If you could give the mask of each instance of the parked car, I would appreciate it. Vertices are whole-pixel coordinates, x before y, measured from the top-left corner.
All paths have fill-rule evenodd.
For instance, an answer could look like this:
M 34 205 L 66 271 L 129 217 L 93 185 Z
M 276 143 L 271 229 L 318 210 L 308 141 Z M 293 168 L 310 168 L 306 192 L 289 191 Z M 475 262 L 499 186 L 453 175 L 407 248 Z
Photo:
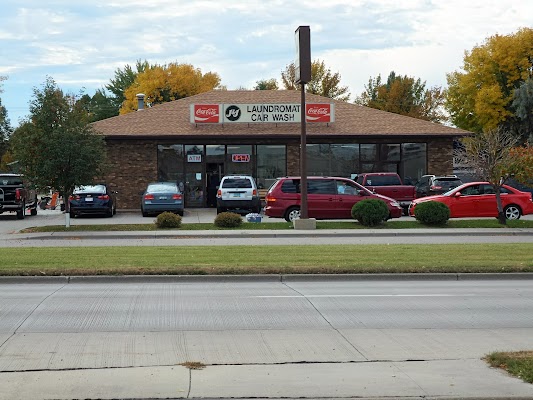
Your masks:
M 154 182 L 147 185 L 147 187 L 142 195 L 141 210 L 143 217 L 167 211 L 175 213 L 183 217 L 184 211 L 184 203 L 183 194 L 175 182 Z
M 457 177 L 457 175 L 439 176 L 435 175 L 423 175 L 420 180 L 416 183 L 415 188 L 417 198 L 434 195 L 442 194 L 463 184 L 460 178 Z
M 415 197 L 415 188 L 413 185 L 405 184 L 397 173 L 387 172 L 375 172 L 373 173 L 363 173 L 357 175 L 357 183 L 365 187 L 374 192 L 396 200 L 403 208 L 405 214 L 407 214 L 409 205 Z
M 90 214 L 95 215 L 100 214 L 111 218 L 116 212 L 116 192 L 110 190 L 106 184 L 97 184 L 95 185 L 81 185 L 76 187 L 69 199 L 69 208 L 70 216 L 74 217 L 77 215 Z
M 32 216 L 37 215 L 37 198 L 36 191 L 29 188 L 23 176 L 19 174 L 5 173 L 0 173 L 0 214 L 7 212 L 16 212 L 16 219 L 23 219 L 26 213 L 26 209 L 29 209 Z
M 430 201 L 436 201 L 446 204 L 450 210 L 450 218 L 469 217 L 497 217 L 498 215 L 495 190 L 494 186 L 487 182 L 471 182 L 462 185 L 441 195 L 430 196 L 416 199 L 412 202 L 409 212 L 413 217 L 417 205 L 423 202 Z M 500 190 L 503 209 L 507 219 L 513 220 L 519 219 L 521 215 L 533 214 L 533 202 L 531 194 L 520 191 L 507 185 L 503 185 Z
M 386 203 L 390 211 L 389 218 L 399 218 L 402 214 L 402 207 L 397 201 L 388 197 L 374 193 L 350 179 L 337 177 L 307 177 L 307 187 L 308 217 L 319 219 L 352 219 L 351 212 L 353 205 L 362 199 L 379 199 Z M 279 179 L 271 186 L 266 195 L 266 201 L 265 214 L 270 217 L 283 218 L 290 222 L 300 217 L 300 177 L 285 177 Z
M 238 176 L 232 175 L 230 176 L 224 176 L 220 182 L 216 197 L 217 214 L 228 210 L 241 211 L 250 211 L 253 213 L 259 213 L 261 210 L 261 201 L 255 180 L 252 176 Z

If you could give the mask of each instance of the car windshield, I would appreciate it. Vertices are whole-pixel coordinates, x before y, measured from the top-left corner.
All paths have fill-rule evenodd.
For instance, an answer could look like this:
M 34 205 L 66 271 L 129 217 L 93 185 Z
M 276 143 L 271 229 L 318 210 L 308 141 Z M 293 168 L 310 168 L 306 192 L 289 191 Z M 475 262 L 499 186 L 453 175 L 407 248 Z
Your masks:
M 0 179 L 0 184 L 5 185 L 22 185 L 23 183 L 22 179 L 20 177 L 8 176 L 1 176 Z
M 172 192 L 178 192 L 178 189 L 176 184 L 170 183 L 156 183 L 158 184 L 153 184 L 149 185 L 146 191 L 148 193 Z
M 82 186 L 76 187 L 73 193 L 75 194 L 92 193 L 103 193 L 106 191 L 104 185 L 89 185 L 87 186 Z

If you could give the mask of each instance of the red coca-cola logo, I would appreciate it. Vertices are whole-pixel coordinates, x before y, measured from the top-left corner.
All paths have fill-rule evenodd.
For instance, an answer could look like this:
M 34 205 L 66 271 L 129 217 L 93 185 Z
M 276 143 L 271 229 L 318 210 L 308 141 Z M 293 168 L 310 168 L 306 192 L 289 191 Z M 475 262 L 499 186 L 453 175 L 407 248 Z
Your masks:
M 307 122 L 331 122 L 331 104 L 306 104 L 306 118 Z
M 219 123 L 219 116 L 220 118 L 219 109 L 219 105 L 194 105 L 194 122 L 199 123 Z

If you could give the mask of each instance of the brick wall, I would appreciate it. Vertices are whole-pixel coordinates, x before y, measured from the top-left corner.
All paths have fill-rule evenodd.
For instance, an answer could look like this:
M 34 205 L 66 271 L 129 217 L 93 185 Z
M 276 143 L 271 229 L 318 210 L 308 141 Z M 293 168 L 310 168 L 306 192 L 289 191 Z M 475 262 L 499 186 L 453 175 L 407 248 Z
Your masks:
M 427 166 L 427 174 L 442 175 L 449 175 L 453 173 L 453 141 L 449 138 L 445 138 L 441 139 L 435 139 L 428 141 L 427 148 L 428 165 Z
M 121 141 L 117 140 L 107 141 L 107 152 L 109 167 L 105 180 L 112 190 L 118 191 L 117 198 L 117 207 L 120 209 L 140 209 L 140 192 L 144 190 L 149 182 L 157 181 L 157 145 L 155 141 L 149 141 L 143 140 L 135 141 L 127 140 Z

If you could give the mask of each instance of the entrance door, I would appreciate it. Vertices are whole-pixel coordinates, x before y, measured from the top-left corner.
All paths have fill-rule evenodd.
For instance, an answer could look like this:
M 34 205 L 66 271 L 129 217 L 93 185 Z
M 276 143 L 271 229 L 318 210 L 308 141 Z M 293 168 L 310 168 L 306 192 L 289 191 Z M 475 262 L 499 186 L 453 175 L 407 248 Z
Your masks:
M 185 185 L 185 205 L 188 207 L 204 207 L 205 194 L 202 176 L 202 163 L 196 164 L 189 164 L 185 179 L 186 180 Z M 192 165 L 197 168 L 191 168 Z
M 221 180 L 224 175 L 224 163 L 207 163 L 206 168 L 206 181 L 207 203 L 207 207 L 216 207 L 216 194 Z

